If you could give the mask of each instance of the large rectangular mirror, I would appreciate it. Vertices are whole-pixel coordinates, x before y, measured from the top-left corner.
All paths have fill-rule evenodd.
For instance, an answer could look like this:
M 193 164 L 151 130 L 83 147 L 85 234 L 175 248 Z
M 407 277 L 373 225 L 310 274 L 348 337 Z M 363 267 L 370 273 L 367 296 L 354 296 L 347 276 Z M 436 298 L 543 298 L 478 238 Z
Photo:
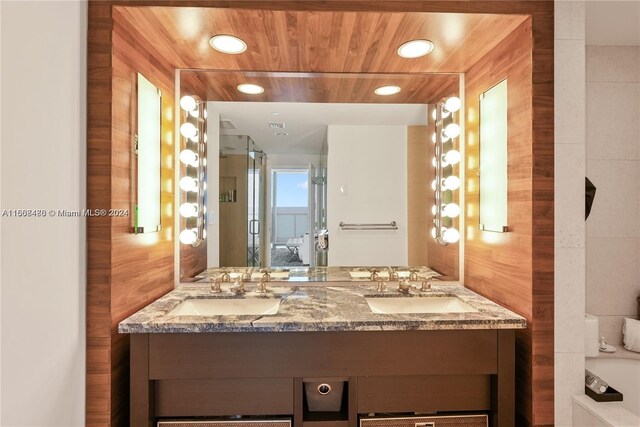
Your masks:
M 218 71 L 184 71 L 180 72 L 180 96 L 193 96 L 206 106 L 207 168 L 206 238 L 203 246 L 180 245 L 181 280 L 202 276 L 205 258 L 207 269 L 222 267 L 239 267 L 296 269 L 351 266 L 425 266 L 452 279 L 457 279 L 458 254 L 457 243 L 446 248 L 428 244 L 433 228 L 432 208 L 434 203 L 432 193 L 434 146 L 432 140 L 435 124 L 430 115 L 431 107 L 445 96 L 458 95 L 459 74 L 357 74 L 269 73 Z M 402 87 L 400 92 L 389 96 L 377 95 L 375 89 L 392 83 Z M 255 95 L 241 93 L 236 88 L 247 81 L 265 90 Z

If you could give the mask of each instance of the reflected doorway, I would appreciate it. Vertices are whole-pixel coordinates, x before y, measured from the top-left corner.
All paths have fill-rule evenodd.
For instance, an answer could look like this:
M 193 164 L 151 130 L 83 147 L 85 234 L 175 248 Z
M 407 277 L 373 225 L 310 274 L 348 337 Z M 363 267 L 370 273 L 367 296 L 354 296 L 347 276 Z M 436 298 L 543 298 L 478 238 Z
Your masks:
M 313 210 L 313 198 L 310 198 L 309 186 L 310 182 L 310 169 L 298 169 L 273 169 L 271 179 L 271 222 L 270 245 L 270 266 L 276 267 L 309 266 L 312 258 L 309 225 Z

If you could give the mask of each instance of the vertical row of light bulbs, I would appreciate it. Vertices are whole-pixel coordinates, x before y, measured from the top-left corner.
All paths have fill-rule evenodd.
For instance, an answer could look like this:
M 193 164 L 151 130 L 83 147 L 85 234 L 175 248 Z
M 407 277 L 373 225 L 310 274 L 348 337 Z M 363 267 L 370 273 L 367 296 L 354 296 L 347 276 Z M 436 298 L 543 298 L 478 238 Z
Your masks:
M 435 122 L 435 131 L 432 137 L 432 141 L 435 146 L 432 162 L 435 169 L 435 178 L 431 184 L 434 191 L 434 204 L 432 208 L 433 220 L 432 237 L 440 244 L 445 245 L 458 242 L 460 238 L 460 233 L 456 227 L 456 220 L 462 211 L 457 203 L 456 191 L 460 189 L 460 178 L 454 174 L 454 166 L 461 162 L 461 153 L 456 148 L 456 142 L 461 132 L 461 126 L 456 122 L 457 114 L 461 107 L 461 100 L 457 97 L 450 97 L 442 100 L 435 106 L 432 117 Z
M 205 103 L 195 96 L 187 95 L 180 98 L 180 118 L 181 122 L 180 129 L 181 150 L 179 157 L 181 164 L 182 176 L 179 182 L 179 186 L 181 190 L 179 212 L 181 217 L 181 230 L 179 239 L 182 244 L 196 246 L 203 242 L 206 237 L 206 116 Z

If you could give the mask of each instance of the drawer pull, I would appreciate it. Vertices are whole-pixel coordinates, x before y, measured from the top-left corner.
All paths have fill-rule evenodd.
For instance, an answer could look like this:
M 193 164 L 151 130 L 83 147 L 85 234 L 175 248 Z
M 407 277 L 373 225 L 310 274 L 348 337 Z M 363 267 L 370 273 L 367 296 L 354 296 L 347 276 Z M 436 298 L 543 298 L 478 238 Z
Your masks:
M 415 427 L 435 427 L 435 423 L 433 422 L 423 422 L 419 423 L 415 423 Z
M 321 395 L 328 395 L 332 390 L 332 389 L 331 385 L 324 383 L 317 386 L 317 392 Z

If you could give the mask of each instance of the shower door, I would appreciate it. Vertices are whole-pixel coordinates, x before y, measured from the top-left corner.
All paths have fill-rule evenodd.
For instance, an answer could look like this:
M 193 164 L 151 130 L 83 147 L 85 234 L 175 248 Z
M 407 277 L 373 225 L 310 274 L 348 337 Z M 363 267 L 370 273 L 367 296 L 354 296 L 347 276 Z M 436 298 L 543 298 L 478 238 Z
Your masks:
M 266 168 L 266 155 L 256 147 L 255 142 L 250 138 L 248 138 L 247 145 L 248 197 L 248 234 L 247 257 L 247 266 L 254 267 L 263 267 L 264 254 L 265 232 L 263 225 L 265 217 L 264 200 L 265 189 L 264 182 L 264 175 Z

